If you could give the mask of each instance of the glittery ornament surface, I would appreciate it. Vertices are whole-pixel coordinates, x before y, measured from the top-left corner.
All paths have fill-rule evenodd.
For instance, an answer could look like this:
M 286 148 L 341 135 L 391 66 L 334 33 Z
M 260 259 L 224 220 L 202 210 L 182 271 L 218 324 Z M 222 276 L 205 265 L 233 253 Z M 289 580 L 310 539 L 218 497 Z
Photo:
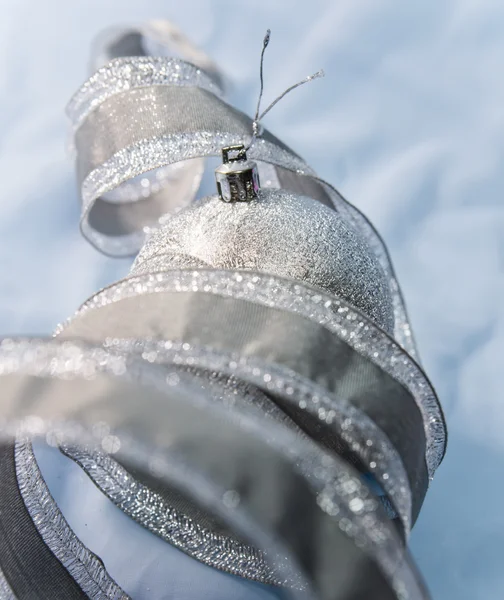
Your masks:
M 242 269 L 289 277 L 301 282 L 305 281 L 329 293 L 347 300 L 389 333 L 393 328 L 393 310 L 386 277 L 371 249 L 361 235 L 350 227 L 336 212 L 311 199 L 279 190 L 261 190 L 258 198 L 249 202 L 228 205 L 215 196 L 202 199 L 170 220 L 149 238 L 134 264 L 131 274 L 135 276 L 137 265 L 147 267 L 145 263 L 155 257 L 156 263 L 151 271 L 173 269 L 172 256 L 178 256 L 178 264 L 185 255 L 215 269 Z M 160 269 L 160 257 L 165 255 L 165 264 Z M 193 266 L 189 260 L 187 267 Z
M 341 214 L 344 219 L 363 235 L 375 254 L 387 277 L 394 310 L 394 324 L 393 337 L 402 348 L 418 361 L 418 352 L 402 295 L 386 245 L 367 217 L 343 197 L 332 185 L 317 178 L 319 182 L 323 185 L 330 197 L 336 210 Z
M 115 255 L 137 254 L 146 236 L 145 231 L 142 227 L 130 235 L 115 240 L 104 236 L 89 225 L 89 213 L 95 201 L 101 196 L 133 178 L 155 169 L 178 162 L 200 157 L 220 155 L 222 147 L 250 141 L 250 136 L 209 132 L 175 134 L 148 140 L 142 140 L 117 153 L 103 164 L 95 168 L 83 181 L 81 191 L 83 204 L 81 222 L 81 229 L 86 238 L 100 250 Z M 250 157 L 270 161 L 308 173 L 312 172 L 301 159 L 265 140 L 261 140 L 250 152 Z M 150 231 L 159 227 L 160 212 L 157 219 L 152 217 L 147 224 Z
M 205 156 L 218 153 L 223 145 L 240 141 L 234 135 L 232 141 L 223 139 L 216 144 L 208 144 L 211 138 L 226 136 L 225 132 L 208 132 L 205 144 L 201 145 L 201 131 L 195 137 L 191 133 L 192 143 L 184 149 L 173 136 L 163 136 L 129 146 L 127 156 L 119 153 L 98 168 L 83 186 L 84 213 L 81 225 L 83 232 L 90 241 L 105 252 L 115 254 L 127 254 L 136 252 L 140 246 L 145 234 L 141 227 L 134 233 L 115 239 L 106 239 L 89 225 L 87 217 L 87 206 L 102 194 L 151 169 L 193 156 Z M 97 102 L 121 91 L 121 85 L 128 89 L 163 82 L 177 85 L 190 83 L 215 93 L 215 85 L 210 77 L 206 82 L 204 73 L 191 71 L 192 66 L 185 63 L 169 62 L 168 67 L 165 58 L 158 62 L 145 57 L 130 64 L 122 59 L 105 68 L 84 85 L 71 104 L 82 102 L 91 97 Z M 394 334 L 397 340 L 412 356 L 416 356 L 416 350 L 401 296 L 384 245 L 366 219 L 340 196 L 337 191 L 326 185 L 331 197 L 337 208 L 362 231 L 375 251 L 381 264 L 389 278 L 389 284 L 395 319 Z M 279 147 L 268 149 L 268 143 L 262 140 L 252 150 L 251 156 L 284 166 L 299 172 L 312 173 L 303 162 L 281 159 L 282 151 Z M 151 221 L 146 229 L 151 230 L 157 228 L 157 222 Z M 141 167 L 132 170 L 132 163 Z M 89 101 L 88 108 L 82 115 L 89 114 Z M 158 146 L 161 154 L 156 158 Z M 164 160 L 169 154 L 170 160 Z M 178 74 L 176 66 L 180 67 Z

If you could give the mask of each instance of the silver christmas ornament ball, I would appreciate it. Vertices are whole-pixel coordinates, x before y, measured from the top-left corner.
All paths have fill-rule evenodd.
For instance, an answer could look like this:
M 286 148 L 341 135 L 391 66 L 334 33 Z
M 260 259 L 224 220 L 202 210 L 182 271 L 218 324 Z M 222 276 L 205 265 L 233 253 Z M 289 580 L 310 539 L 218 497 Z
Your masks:
M 293 194 L 283 190 L 260 189 L 256 198 L 246 202 L 226 203 L 216 196 L 203 198 L 171 218 L 149 238 L 134 263 L 131 274 L 168 270 L 172 268 L 212 267 L 218 269 L 249 270 L 298 279 L 348 301 L 363 312 L 386 331 L 393 332 L 393 307 L 387 278 L 376 257 L 366 240 L 335 211 L 310 198 Z

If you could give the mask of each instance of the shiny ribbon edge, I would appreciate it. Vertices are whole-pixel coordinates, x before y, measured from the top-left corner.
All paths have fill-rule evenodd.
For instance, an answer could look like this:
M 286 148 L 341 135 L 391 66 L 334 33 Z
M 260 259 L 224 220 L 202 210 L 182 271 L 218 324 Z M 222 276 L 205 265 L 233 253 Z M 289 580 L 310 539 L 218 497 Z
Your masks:
M 41 340 L 21 340 L 17 342 L 11 339 L 7 339 L 2 342 L 2 347 L 0 351 L 0 364 L 2 376 L 7 376 L 10 374 L 23 374 L 28 376 L 60 378 L 65 375 L 65 371 L 70 374 L 76 367 L 63 356 L 66 353 L 72 355 L 72 351 L 78 348 L 82 351 L 82 345 L 78 346 L 69 342 L 64 342 L 59 344 L 52 340 L 45 341 Z M 404 557 L 401 550 L 400 556 L 395 554 L 399 551 L 399 547 L 392 545 L 390 548 L 391 552 L 394 547 L 393 556 L 389 556 L 387 552 L 383 552 L 385 540 L 381 538 L 381 534 L 377 537 L 373 534 L 369 541 L 373 540 L 372 546 L 378 545 L 371 554 L 381 567 L 384 573 L 388 573 L 387 579 L 391 582 L 396 591 L 402 591 L 404 588 L 400 574 L 398 580 L 398 573 L 403 571 L 401 567 L 398 572 L 397 566 L 404 565 Z M 98 350 L 101 358 L 95 366 L 95 374 L 106 373 L 104 374 L 119 376 L 117 368 L 120 363 L 128 362 L 131 366 L 135 361 L 127 361 L 126 357 L 112 354 L 98 347 L 94 347 L 94 350 Z M 47 373 L 47 366 L 39 367 L 33 359 L 33 348 L 42 348 L 47 349 L 56 354 L 60 352 L 65 361 L 57 372 L 58 376 L 55 377 L 54 372 L 55 362 L 51 361 L 50 371 Z M 353 477 L 352 470 L 342 459 L 332 456 L 330 462 L 339 465 L 334 473 L 339 475 L 343 471 Z M 362 526 L 362 534 L 370 535 L 375 526 L 369 520 L 370 513 L 367 513 L 367 518 L 363 517 L 358 519 L 355 524 L 361 523 L 358 529 Z M 31 352 L 26 356 L 17 356 L 13 362 L 12 357 L 16 356 L 16 350 L 19 347 L 26 352 L 26 347 L 31 344 Z M 250 424 L 255 432 L 262 435 L 263 428 L 263 424 L 255 421 Z M 348 514 L 355 518 L 355 510 L 347 507 L 343 512 L 341 518 L 346 518 L 348 508 Z M 298 439 L 301 443 L 297 445 L 313 446 L 314 449 L 317 445 L 307 440 Z M 395 536 L 392 526 L 384 521 L 386 528 L 389 532 L 392 540 Z M 415 580 L 415 586 L 414 597 L 424 597 L 417 595 L 421 592 L 418 581 Z M 278 428 L 277 433 L 282 433 L 281 438 L 287 438 L 287 430 L 283 428 Z M 276 436 L 268 438 L 271 444 L 273 441 L 277 448 L 280 442 Z M 311 486 L 318 480 L 320 486 L 320 478 L 318 474 L 314 480 L 312 474 L 308 480 L 312 481 Z M 45 422 L 41 423 L 37 422 L 37 434 L 41 434 L 41 425 L 45 426 Z M 340 501 L 345 502 L 341 495 L 341 491 L 336 493 Z M 298 455 L 304 460 L 308 460 L 304 452 Z M 290 461 L 294 458 L 291 455 L 291 446 L 288 444 L 289 451 Z M 319 498 L 319 507 L 330 516 L 323 507 Z M 111 365 L 106 364 L 106 356 L 110 359 Z M 345 528 L 346 535 L 349 535 L 349 531 Z M 304 477 L 307 477 L 308 473 L 306 471 Z M 91 362 L 96 362 L 96 359 L 92 359 Z M 376 513 L 376 507 L 372 510 Z M 326 468 L 329 466 L 324 462 Z M 78 367 L 82 368 L 83 364 Z M 39 352 L 39 360 L 41 356 Z M 146 383 L 144 379 L 142 383 Z M 350 494 L 350 490 L 346 490 Z
M 234 375 L 269 392 L 282 393 L 282 397 L 290 403 L 298 402 L 299 406 L 332 426 L 376 477 L 388 495 L 400 516 L 407 537 L 411 528 L 412 504 L 410 484 L 400 455 L 384 432 L 379 427 L 365 412 L 352 405 L 335 401 L 335 396 L 321 386 L 283 366 L 262 361 L 257 357 L 245 357 L 201 347 L 197 348 L 186 343 L 179 344 L 164 340 L 157 343 L 141 339 L 131 340 L 113 340 L 105 340 L 105 346 L 126 353 L 139 353 L 148 361 L 155 362 L 157 352 L 169 363 L 177 364 L 177 360 L 184 364 L 217 371 L 222 371 L 227 375 Z M 277 372 L 276 379 L 265 385 L 265 377 L 270 377 L 273 371 Z M 179 355 L 173 356 L 176 347 L 178 351 L 185 350 Z M 353 418 L 359 423 L 359 427 L 353 428 Z M 372 445 L 367 444 L 370 438 L 375 441 Z M 76 320 L 70 320 L 66 326 L 70 326 Z M 275 381 L 283 382 L 281 388 Z M 318 401 L 312 401 L 312 397 L 316 397 Z M 172 285 L 169 291 L 175 291 Z M 64 329 L 58 333 L 65 333 Z
M 211 82 L 211 78 L 188 62 L 175 59 L 158 59 L 150 57 L 134 57 L 125 59 L 115 59 L 100 69 L 81 87 L 69 104 L 69 113 L 73 112 L 72 106 L 78 103 L 77 97 L 88 94 L 94 98 L 93 108 L 115 93 L 122 91 L 110 69 L 123 67 L 122 78 L 123 84 L 131 85 L 131 74 L 128 69 L 139 70 L 139 78 L 133 87 L 142 87 L 149 84 L 149 73 L 142 72 L 142 67 L 148 67 L 155 72 L 164 64 L 173 60 L 173 65 L 182 69 L 186 67 L 190 70 L 184 80 L 188 84 L 206 89 L 207 79 Z M 310 174 L 328 190 L 334 205 L 340 203 L 348 217 L 362 231 L 377 253 L 380 261 L 391 279 L 390 285 L 397 319 L 396 338 L 410 354 L 416 357 L 417 351 L 398 284 L 394 274 L 391 261 L 384 243 L 370 222 L 334 188 L 326 182 L 317 178 L 304 162 L 295 169 L 297 173 Z M 140 232 L 117 239 L 114 244 L 111 240 L 103 241 L 103 234 L 98 234 L 91 229 L 84 214 L 88 211 L 84 207 L 81 219 L 81 232 L 98 250 L 113 255 L 136 253 L 145 236 Z M 122 181 L 103 191 L 89 192 L 91 199 L 83 199 L 88 196 L 84 191 L 84 181 L 82 185 L 83 204 L 95 201 L 100 195 L 124 182 Z M 212 83 L 213 87 L 207 88 L 217 95 L 219 88 Z M 108 88 L 110 90 L 102 97 L 99 92 Z M 177 85 L 177 81 L 169 81 L 170 85 Z M 82 117 L 83 121 L 91 109 Z M 137 28 L 138 31 L 145 34 L 141 28 Z M 270 164 L 280 164 L 273 160 Z M 183 159 L 176 158 L 172 163 Z M 293 170 L 282 163 L 286 169 Z M 259 158 L 268 162 L 263 156 Z M 145 170 L 136 174 L 142 174 Z
M 172 507 L 158 494 L 136 480 L 118 463 L 102 452 L 95 452 L 85 449 L 64 446 L 61 449 L 64 454 L 78 464 L 93 482 L 118 508 L 135 521 L 166 542 L 206 565 L 252 581 L 256 581 L 268 585 L 284 585 L 275 573 L 275 569 L 268 564 L 262 552 L 247 544 L 239 542 L 227 536 L 213 533 L 201 526 L 194 520 Z M 230 567 L 223 564 L 222 556 L 234 551 L 237 561 Z M 194 550 L 194 541 L 186 539 L 192 534 L 200 539 L 197 551 Z M 132 494 L 132 484 L 136 498 L 133 503 L 128 502 L 127 496 Z M 152 515 L 156 515 L 156 527 L 152 523 Z
M 119 93 L 134 89 L 159 85 L 200 87 L 220 97 L 225 93 L 205 71 L 186 60 L 176 58 L 146 57 L 123 57 L 113 59 L 105 65 L 99 68 L 75 93 L 67 104 L 66 113 L 72 124 L 75 131 L 95 108 L 111 97 Z
M 0 600 L 16 600 L 16 598 L 10 587 L 4 574 L 0 568 Z
M 125 162 L 131 167 L 131 162 L 143 162 L 145 152 L 154 155 L 160 151 L 158 139 L 142 141 L 141 156 L 128 157 L 126 162 L 121 154 L 126 150 L 135 152 L 135 145 L 118 152 L 108 161 L 90 173 L 82 183 L 82 192 L 83 208 L 81 218 L 81 232 L 98 250 L 112 255 L 136 253 L 145 236 L 143 232 L 137 232 L 128 236 L 121 237 L 113 241 L 93 231 L 86 219 L 92 204 L 103 194 L 128 180 L 149 170 L 185 160 L 192 155 L 180 156 L 180 148 L 174 152 L 172 147 L 162 148 L 161 154 L 165 160 L 151 162 L 142 168 L 131 171 L 112 183 L 106 183 L 108 174 L 127 169 Z M 357 228 L 362 232 L 377 254 L 380 262 L 389 277 L 389 283 L 392 295 L 396 320 L 395 337 L 412 356 L 417 357 L 416 347 L 400 290 L 387 249 L 382 239 L 367 218 L 341 195 L 333 186 L 318 178 L 312 170 L 302 160 L 272 144 L 268 145 L 261 139 L 263 150 L 256 155 L 256 148 L 252 148 L 251 157 L 273 165 L 281 166 L 298 174 L 308 175 L 323 186 L 329 193 L 335 208 L 339 206 Z M 209 142 L 209 138 L 227 135 L 209 132 L 200 132 L 193 135 L 193 145 L 207 144 L 206 151 L 197 156 L 201 158 L 218 154 L 223 146 L 244 141 L 241 136 L 228 136 L 212 146 Z M 177 144 L 176 136 L 166 136 L 166 145 Z M 198 86 L 198 76 L 193 73 L 191 84 Z M 132 65 L 142 60 L 133 58 Z M 151 57 L 145 57 L 147 65 Z M 166 164 L 166 158 L 169 154 L 171 157 Z
M 57 328 L 54 335 L 59 335 L 67 325 L 85 311 L 141 294 L 168 291 L 191 291 L 195 285 L 207 285 L 209 293 L 240 298 L 268 306 L 272 303 L 279 309 L 297 313 L 327 328 L 355 350 L 405 386 L 414 398 L 423 417 L 426 439 L 426 459 L 430 479 L 441 462 L 445 441 L 444 421 L 435 392 L 423 370 L 397 342 L 368 318 L 343 299 L 332 296 L 318 289 L 294 280 L 248 271 L 189 269 L 175 269 L 155 274 L 128 277 L 105 288 L 95 294 L 79 308 L 73 316 Z M 280 287 L 286 294 L 281 296 L 275 292 L 268 293 L 268 287 Z
M 62 564 L 83 591 L 93 600 L 100 600 L 104 598 L 116 600 L 131 600 L 108 573 L 99 559 L 82 543 L 69 526 L 53 498 L 43 478 L 34 455 L 31 444 L 28 440 L 18 437 L 15 442 L 15 455 L 16 473 L 20 492 L 28 512 L 38 532 L 50 550 Z
M 199 132 L 191 134 L 175 134 L 141 141 L 115 153 L 112 158 L 94 169 L 83 181 L 81 186 L 82 206 L 80 225 L 82 235 L 99 251 L 112 256 L 136 254 L 145 238 L 145 231 L 138 231 L 128 236 L 123 236 L 113 239 L 96 232 L 89 226 L 88 216 L 94 204 L 100 197 L 128 180 L 152 170 L 194 158 L 206 158 L 219 155 L 222 147 L 243 143 L 248 144 L 251 138 L 237 134 L 206 132 Z M 284 168 L 293 173 L 310 177 L 328 191 L 335 209 L 340 210 L 363 235 L 377 255 L 378 259 L 388 278 L 393 304 L 395 319 L 394 334 L 398 342 L 413 356 L 417 357 L 417 351 L 401 292 L 395 275 L 390 257 L 383 241 L 368 219 L 349 202 L 330 184 L 316 176 L 314 171 L 302 160 L 285 150 L 266 140 L 260 140 L 249 150 L 249 156 L 253 159 Z M 160 225 L 149 226 L 149 232 L 155 229 Z
M 219 352 L 210 348 L 192 345 L 182 342 L 161 341 L 157 344 L 152 342 L 140 342 L 136 340 L 114 340 L 104 346 L 125 352 L 136 352 L 151 363 L 153 354 L 159 355 L 158 364 L 177 364 L 218 370 L 223 373 L 236 376 L 249 383 L 280 395 L 288 402 L 297 403 L 298 407 L 331 426 L 375 477 L 382 486 L 401 521 L 406 539 L 409 535 L 411 527 L 411 508 L 412 502 L 410 484 L 401 457 L 379 426 L 363 411 L 352 405 L 335 401 L 336 396 L 328 392 L 321 386 L 284 367 L 254 358 Z M 373 445 L 366 444 L 371 438 Z M 269 379 L 265 385 L 265 377 Z

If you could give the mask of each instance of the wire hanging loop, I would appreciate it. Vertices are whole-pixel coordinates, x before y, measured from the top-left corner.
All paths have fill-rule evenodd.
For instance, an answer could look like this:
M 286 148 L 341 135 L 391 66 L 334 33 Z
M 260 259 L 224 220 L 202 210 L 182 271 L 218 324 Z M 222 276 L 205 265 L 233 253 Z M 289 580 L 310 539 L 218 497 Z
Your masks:
M 272 30 L 268 29 L 264 38 L 260 62 L 260 91 L 255 116 L 252 125 L 252 137 L 250 142 L 244 151 L 248 151 L 262 133 L 262 128 L 261 121 L 272 109 L 280 101 L 288 94 L 295 89 L 318 78 L 324 77 L 325 73 L 321 70 L 309 76 L 288 88 L 269 105 L 262 113 L 260 112 L 261 104 L 264 88 L 264 79 L 263 75 L 265 51 L 269 44 Z
M 264 63 L 264 57 L 266 49 L 269 43 L 272 30 L 268 29 L 265 36 L 263 41 L 263 45 L 261 53 L 260 66 L 260 91 L 258 99 L 256 111 L 254 119 L 252 126 L 253 131 L 253 135 L 256 136 L 259 134 L 259 125 L 260 115 L 259 117 L 261 103 L 264 89 L 264 79 L 263 75 Z

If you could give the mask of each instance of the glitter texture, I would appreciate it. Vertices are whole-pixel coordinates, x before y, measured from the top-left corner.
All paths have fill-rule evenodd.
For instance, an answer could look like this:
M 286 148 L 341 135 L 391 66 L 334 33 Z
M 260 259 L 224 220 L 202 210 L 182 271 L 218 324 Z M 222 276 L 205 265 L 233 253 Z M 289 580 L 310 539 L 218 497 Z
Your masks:
M 0 376 L 19 372 L 44 377 L 93 379 L 99 372 L 153 386 L 157 389 L 165 390 L 188 382 L 181 372 L 172 378 L 165 368 L 154 368 L 146 361 L 138 361 L 132 356 L 126 357 L 99 347 L 87 347 L 68 342 L 4 339 L 0 345 Z M 89 552 L 89 560 L 85 549 L 67 525 L 52 498 L 41 475 L 29 443 L 22 440 L 16 443 L 16 456 L 18 479 L 23 497 L 32 518 L 41 524 L 39 531 L 46 542 L 80 585 L 86 585 L 85 591 L 90 594 L 98 593 L 94 577 L 100 574 L 93 567 L 100 562 Z M 235 544 L 229 537 L 215 536 L 184 515 L 170 509 L 171 542 L 207 564 L 233 574 L 269 583 L 285 583 L 275 578 L 273 568 L 266 563 L 262 553 L 245 544 Z M 137 485 L 130 477 L 128 499 L 140 507 L 144 498 L 135 492 L 131 495 L 131 485 Z M 239 389 L 253 395 L 255 400 L 265 398 L 259 390 L 254 394 L 250 385 L 242 384 Z M 83 564 L 76 561 L 74 571 L 70 570 L 70 559 L 76 551 Z M 107 596 L 91 595 L 92 598 L 127 598 L 127 596 Z M 227 393 L 222 399 L 223 403 L 233 404 Z M 216 378 L 224 383 L 224 388 L 229 378 Z M 157 513 L 160 520 L 166 516 L 162 513 Z M 163 506 L 156 505 L 158 509 L 165 511 Z M 273 418 L 279 418 L 277 409 Z M 105 582 L 102 574 L 98 581 Z M 93 576 L 86 578 L 88 570 Z M 267 414 L 273 414 L 270 406 Z M 96 462 L 95 471 L 100 466 Z M 148 498 L 150 493 L 145 487 Z
M 328 193 L 337 211 L 364 236 L 377 257 L 388 278 L 394 313 L 394 337 L 398 344 L 418 362 L 418 354 L 412 330 L 410 325 L 401 291 L 385 244 L 367 217 L 348 201 L 330 184 L 320 179 L 314 178 L 321 184 Z
M 112 339 L 105 340 L 105 346 L 125 353 L 141 355 L 144 359 L 157 364 L 189 365 L 218 373 L 234 374 L 238 378 L 257 386 L 263 387 L 314 416 L 331 427 L 334 432 L 344 440 L 355 454 L 380 483 L 396 509 L 403 525 L 407 537 L 411 526 L 411 494 L 408 479 L 401 459 L 387 437 L 366 414 L 349 404 L 338 401 L 322 387 L 286 368 L 264 362 L 256 358 L 242 357 L 192 345 L 183 342 Z
M 203 261 L 192 256 L 177 252 L 166 251 L 161 254 L 153 256 L 144 262 L 135 262 L 130 272 L 131 276 L 137 276 L 143 274 L 147 275 L 160 272 L 167 270 L 167 265 L 170 265 L 169 270 L 178 269 L 204 269 L 210 266 Z M 152 233 L 155 236 L 158 230 Z
M 170 373 L 166 379 L 175 377 L 178 384 L 184 384 L 188 386 L 195 386 L 204 392 L 206 399 L 216 402 L 228 408 L 238 407 L 248 410 L 253 409 L 254 413 L 283 424 L 301 436 L 305 435 L 289 416 L 284 413 L 262 390 L 241 380 L 233 374 L 223 374 L 219 372 L 197 369 L 195 365 L 190 365 L 190 360 L 186 366 L 173 364 L 168 366 Z M 146 350 L 142 355 L 142 359 L 152 363 L 152 357 Z
M 400 457 L 384 433 L 364 413 L 348 404 L 339 402 L 323 388 L 287 369 L 267 364 L 255 359 L 218 354 L 207 349 L 192 348 L 189 344 L 167 342 L 151 343 L 139 340 L 133 341 L 111 339 L 105 341 L 107 347 L 120 351 L 119 356 L 141 355 L 146 362 L 170 365 L 184 365 L 204 369 L 213 373 L 225 373 L 271 391 L 312 414 L 332 427 L 366 466 L 376 477 L 388 495 L 403 523 L 406 537 L 409 533 L 411 521 L 411 494 L 407 477 Z M 261 394 L 253 388 L 236 388 L 247 393 L 240 395 L 251 403 L 260 406 L 261 401 L 266 415 L 277 418 L 272 412 L 271 402 L 261 398 Z M 166 373 L 156 372 L 156 385 L 162 388 L 166 383 Z M 217 400 L 229 402 L 218 388 Z M 177 384 L 182 382 L 178 373 Z M 288 420 L 290 428 L 292 422 Z
M 225 133 L 198 132 L 197 137 L 206 136 L 207 140 L 195 142 L 201 149 L 199 153 L 193 149 L 189 151 L 174 139 L 156 138 L 121 151 L 89 175 L 83 185 L 82 194 L 84 203 L 81 227 L 84 236 L 99 249 L 110 254 L 132 254 L 138 251 L 145 236 L 145 231 L 139 231 L 116 240 L 106 239 L 90 227 L 87 221 L 88 205 L 93 202 L 102 194 L 115 188 L 129 179 L 160 165 L 160 157 L 172 156 L 167 163 L 165 159 L 161 164 L 168 164 L 194 156 L 205 156 L 218 153 L 224 145 L 237 143 L 236 136 L 227 135 L 227 139 L 212 145 L 207 138 L 214 136 L 226 137 Z M 79 90 L 70 103 L 69 110 L 75 122 L 81 122 L 89 112 L 93 101 L 97 104 L 116 93 L 139 86 L 155 85 L 159 83 L 174 85 L 194 85 L 215 93 L 219 91 L 213 80 L 191 64 L 173 59 L 155 59 L 143 57 L 131 59 L 117 59 L 101 69 Z M 417 353 L 411 329 L 397 282 L 384 244 L 368 220 L 331 186 L 319 179 L 332 199 L 336 209 L 340 212 L 366 236 L 388 276 L 395 317 L 394 335 L 398 343 L 415 358 Z M 255 156 L 256 147 L 251 148 L 251 157 L 282 166 L 296 172 L 314 175 L 307 165 L 290 155 L 278 160 L 284 150 L 265 148 L 265 141 L 260 139 L 261 156 Z M 145 165 L 134 173 L 132 163 Z M 157 223 L 152 223 L 148 228 L 155 229 Z M 131 163 L 127 158 L 132 152 Z M 154 163 L 153 167 L 145 166 Z
M 136 275 L 136 267 L 154 257 L 158 259 L 150 272 L 174 269 L 170 255 L 177 254 L 179 266 L 194 267 L 194 263 L 181 264 L 181 255 L 200 261 L 212 269 L 241 269 L 292 278 L 318 287 L 330 294 L 344 298 L 364 313 L 382 328 L 389 332 L 393 330 L 393 310 L 386 276 L 371 249 L 363 237 L 349 226 L 338 214 L 315 200 L 280 190 L 260 190 L 258 198 L 247 202 L 241 202 L 228 205 L 215 196 L 202 199 L 167 221 L 163 227 L 151 235 L 135 261 L 131 274 Z M 160 268 L 159 257 L 167 253 L 165 264 Z
M 19 489 L 26 507 L 40 535 L 49 548 L 67 570 L 84 592 L 93 600 L 128 600 L 129 598 L 109 576 L 100 560 L 83 545 L 71 529 L 59 510 L 48 489 L 38 467 L 30 442 L 19 438 L 15 445 L 16 472 L 18 480 Z
M 378 502 L 357 474 L 340 458 L 322 451 L 316 444 L 307 439 L 296 436 L 288 429 L 277 424 L 245 414 L 240 422 L 247 431 L 276 452 L 280 452 L 308 483 L 316 495 L 318 507 L 330 518 L 335 519 L 344 533 L 375 560 L 395 589 L 402 589 L 404 585 L 402 575 L 398 578 L 398 567 L 404 559 L 402 546 L 392 524 L 386 520 Z M 19 342 L 4 340 L 0 347 L 0 363 L 3 373 L 39 372 L 67 379 L 84 372 L 87 380 L 95 373 L 117 369 L 117 357 L 103 349 L 91 348 L 86 350 L 69 342 L 62 343 L 24 340 Z M 30 460 L 23 462 L 28 455 L 24 452 L 17 457 L 20 480 L 24 480 L 24 492 L 30 489 L 30 482 L 36 481 L 36 463 Z M 224 569 L 230 572 L 238 557 L 231 553 L 226 553 Z M 134 371 L 129 368 L 121 373 L 128 378 Z M 30 449 L 22 442 L 18 442 L 17 449 Z M 418 597 L 413 588 L 408 597 L 413 599 Z M 148 376 L 149 369 L 147 364 L 140 370 Z M 32 496 L 24 502 L 35 501 Z M 129 358 L 129 366 L 136 364 Z M 82 360 L 75 360 L 79 354 Z M 94 370 L 89 369 L 94 364 Z
M 423 417 L 427 444 L 425 457 L 431 479 L 443 457 L 446 440 L 445 425 L 437 397 L 430 383 L 419 366 L 397 343 L 362 314 L 342 299 L 330 296 L 317 289 L 291 281 L 256 273 L 224 271 L 191 271 L 177 270 L 151 275 L 128 278 L 109 287 L 95 295 L 80 308 L 74 318 L 83 312 L 130 297 L 144 294 L 180 291 L 202 291 L 251 301 L 300 314 L 322 325 L 337 335 L 357 351 L 405 386 L 414 397 Z M 64 325 L 57 329 L 63 330 Z
M 275 570 L 268 565 L 262 553 L 245 544 L 223 535 L 218 535 L 200 526 L 193 520 L 169 506 L 161 496 L 138 482 L 124 469 L 117 463 L 104 454 L 83 449 L 65 447 L 64 452 L 81 466 L 99 488 L 117 507 L 144 527 L 164 540 L 200 561 L 210 566 L 239 576 L 269 584 L 283 584 L 275 574 Z
M 82 201 L 81 230 L 84 236 L 98 249 L 110 252 L 110 240 L 89 227 L 88 214 L 93 204 L 99 197 L 131 179 L 146 172 L 174 163 L 194 158 L 220 155 L 223 147 L 243 143 L 247 144 L 250 140 L 250 136 L 209 132 L 198 132 L 196 133 L 176 134 L 143 140 L 118 152 L 110 159 L 92 171 L 83 181 L 81 189 Z M 275 163 L 303 174 L 312 174 L 311 169 L 298 157 L 266 140 L 259 140 L 249 151 L 250 158 Z M 145 233 L 140 231 L 124 239 L 118 240 L 113 249 L 115 254 L 132 254 L 137 253 L 145 237 Z M 154 222 L 150 225 L 150 229 L 156 229 L 158 225 Z
M 269 584 L 286 585 L 286 581 L 280 581 L 266 561 L 266 555 L 230 538 L 208 532 L 167 505 L 160 496 L 137 482 L 119 465 L 105 454 L 95 452 L 91 454 L 85 450 L 65 448 L 65 453 L 79 463 L 103 492 L 123 511 L 152 532 L 206 564 L 237 575 Z M 378 504 L 364 484 L 341 464 L 335 467 L 307 442 L 307 447 L 289 450 L 291 460 L 298 463 L 297 470 L 308 479 L 318 494 L 318 503 L 320 508 L 345 523 L 345 533 L 369 550 L 392 580 L 397 567 L 401 560 L 402 548 L 393 535 L 389 525 L 377 512 Z M 298 587 L 289 582 L 288 587 Z
M 16 600 L 16 599 L 2 571 L 0 569 L 0 600 Z
M 196 86 L 220 96 L 223 91 L 202 69 L 182 60 L 174 58 L 152 57 L 128 57 L 113 59 L 90 77 L 73 96 L 67 106 L 67 113 L 75 129 L 81 124 L 90 112 L 100 104 L 115 94 L 132 89 L 157 85 L 184 86 Z

